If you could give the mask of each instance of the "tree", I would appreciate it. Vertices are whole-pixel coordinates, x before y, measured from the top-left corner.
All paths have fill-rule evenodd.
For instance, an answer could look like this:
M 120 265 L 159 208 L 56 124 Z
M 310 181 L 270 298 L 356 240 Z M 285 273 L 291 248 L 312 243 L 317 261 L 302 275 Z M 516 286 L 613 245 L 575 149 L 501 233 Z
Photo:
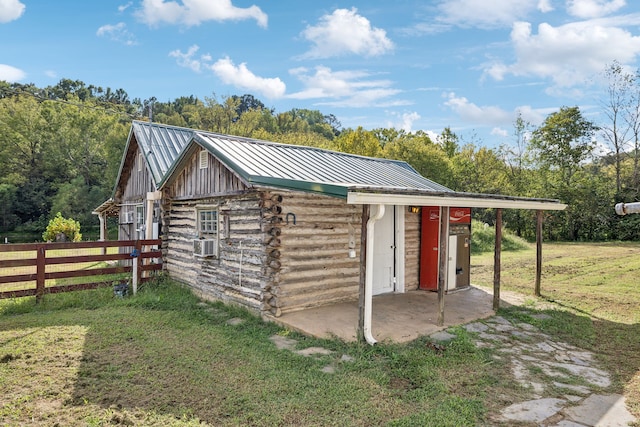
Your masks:
M 583 117 L 578 107 L 563 107 L 558 112 L 550 114 L 539 128 L 533 132 L 531 143 L 541 167 L 540 172 L 544 174 L 549 189 L 553 192 L 553 196 L 569 204 L 566 211 L 556 214 L 565 216 L 564 237 L 573 240 L 577 239 L 577 221 L 579 194 L 574 188 L 576 174 L 581 170 L 585 161 L 589 159 L 595 147 L 593 136 L 598 129 L 594 124 Z
M 625 119 L 630 118 L 629 113 L 629 109 L 632 105 L 631 90 L 634 86 L 635 80 L 634 76 L 624 71 L 620 63 L 615 61 L 605 69 L 604 75 L 608 82 L 606 97 L 601 103 L 608 122 L 601 127 L 601 133 L 611 148 L 614 156 L 616 188 L 617 195 L 622 192 L 621 168 L 622 159 L 625 154 L 629 131 L 633 130 L 630 121 Z
M 361 126 L 354 130 L 350 130 L 344 131 L 332 141 L 331 148 L 337 151 L 371 157 L 379 157 L 382 151 L 379 141 L 371 131 L 364 130 Z

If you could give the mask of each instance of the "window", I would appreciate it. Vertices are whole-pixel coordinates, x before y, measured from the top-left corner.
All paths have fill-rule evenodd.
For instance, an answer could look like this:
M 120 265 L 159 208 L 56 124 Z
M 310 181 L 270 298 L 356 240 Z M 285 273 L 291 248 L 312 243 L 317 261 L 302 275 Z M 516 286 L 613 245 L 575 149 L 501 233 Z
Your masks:
M 139 153 L 138 158 L 138 163 L 137 168 L 138 172 L 144 171 L 143 170 L 144 162 L 144 158 L 142 153 Z
M 137 239 L 145 239 L 145 209 L 143 204 L 135 205 L 135 227 L 137 231 Z
M 205 236 L 217 236 L 218 230 L 218 211 L 214 209 L 200 209 L 197 211 L 198 219 L 198 232 L 200 237 Z

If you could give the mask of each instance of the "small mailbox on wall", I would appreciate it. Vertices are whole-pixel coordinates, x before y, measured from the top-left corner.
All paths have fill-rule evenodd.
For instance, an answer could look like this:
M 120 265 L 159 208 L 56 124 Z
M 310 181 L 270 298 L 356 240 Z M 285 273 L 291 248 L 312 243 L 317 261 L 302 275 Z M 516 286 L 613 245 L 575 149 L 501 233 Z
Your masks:
M 464 288 L 470 286 L 470 260 L 471 238 L 471 208 L 450 208 L 449 227 L 449 258 L 448 275 L 446 283 L 446 290 L 449 291 Z M 436 206 L 422 207 L 421 226 L 420 261 L 420 289 L 436 291 L 438 284 L 439 242 L 440 214 L 440 207 Z

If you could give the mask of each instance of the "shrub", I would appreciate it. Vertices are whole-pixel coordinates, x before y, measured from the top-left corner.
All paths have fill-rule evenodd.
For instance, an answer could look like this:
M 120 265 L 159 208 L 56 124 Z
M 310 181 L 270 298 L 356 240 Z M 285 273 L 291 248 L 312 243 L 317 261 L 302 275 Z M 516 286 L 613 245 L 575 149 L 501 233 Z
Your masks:
M 483 252 L 493 251 L 495 246 L 495 227 L 485 224 L 480 221 L 473 220 L 472 225 L 472 237 L 471 250 L 473 254 L 479 254 Z M 525 249 L 529 247 L 529 244 L 523 239 L 517 236 L 505 228 L 503 228 L 502 241 L 502 251 L 515 251 Z
M 58 212 L 55 217 L 51 219 L 45 231 L 42 236 L 43 240 L 47 242 L 65 240 L 77 242 L 82 240 L 82 235 L 80 232 L 80 223 L 70 218 L 63 218 L 60 212 Z

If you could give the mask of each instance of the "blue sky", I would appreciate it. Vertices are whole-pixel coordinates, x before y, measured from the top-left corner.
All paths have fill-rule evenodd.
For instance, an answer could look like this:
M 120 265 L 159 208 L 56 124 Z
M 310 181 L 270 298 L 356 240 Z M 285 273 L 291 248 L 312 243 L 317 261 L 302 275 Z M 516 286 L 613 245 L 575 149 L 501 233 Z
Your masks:
M 579 106 L 586 117 L 598 123 L 604 120 L 601 104 L 606 94 L 601 75 L 606 66 L 616 60 L 633 72 L 640 66 L 640 2 L 629 0 L 349 0 L 315 1 L 269 0 L 138 0 L 132 1 L 0 0 L 0 80 L 47 86 L 66 78 L 113 89 L 123 88 L 132 99 L 156 97 L 163 102 L 182 96 L 221 97 L 250 93 L 280 113 L 293 108 L 308 108 L 335 115 L 344 127 L 372 129 L 382 127 L 439 133 L 448 125 L 466 141 L 486 146 L 513 143 L 513 124 L 518 112 L 533 125 L 539 125 L 546 116 L 564 106 Z

